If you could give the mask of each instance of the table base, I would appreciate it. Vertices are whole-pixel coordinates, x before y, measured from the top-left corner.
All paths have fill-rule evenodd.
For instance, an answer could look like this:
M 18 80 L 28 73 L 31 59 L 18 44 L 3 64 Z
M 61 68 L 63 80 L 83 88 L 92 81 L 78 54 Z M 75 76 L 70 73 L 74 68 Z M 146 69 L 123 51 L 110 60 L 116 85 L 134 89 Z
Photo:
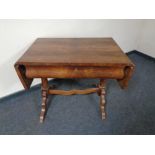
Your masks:
M 97 93 L 100 97 L 100 105 L 101 117 L 103 121 L 105 118 L 105 79 L 100 79 L 100 81 L 96 88 L 92 88 L 81 90 L 75 90 L 77 89 L 71 90 L 58 90 L 54 88 L 56 87 L 52 86 L 49 86 L 48 81 L 48 79 L 46 78 L 41 78 L 41 83 L 42 99 L 41 109 L 40 118 L 40 123 L 44 123 L 42 122 L 44 121 L 47 110 L 47 99 L 49 94 L 54 95 L 69 95 L 82 94 L 80 95 L 84 94 Z

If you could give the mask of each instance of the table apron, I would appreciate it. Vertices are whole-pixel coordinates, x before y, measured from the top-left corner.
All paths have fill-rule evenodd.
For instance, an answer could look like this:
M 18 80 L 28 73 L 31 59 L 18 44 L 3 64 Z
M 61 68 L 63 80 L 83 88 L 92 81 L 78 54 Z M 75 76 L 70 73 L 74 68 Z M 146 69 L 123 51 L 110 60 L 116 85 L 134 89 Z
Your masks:
M 124 76 L 124 68 L 126 67 L 73 67 L 75 66 L 69 67 L 65 66 L 67 67 L 47 66 L 26 66 L 26 76 L 29 78 L 107 78 L 122 79 Z

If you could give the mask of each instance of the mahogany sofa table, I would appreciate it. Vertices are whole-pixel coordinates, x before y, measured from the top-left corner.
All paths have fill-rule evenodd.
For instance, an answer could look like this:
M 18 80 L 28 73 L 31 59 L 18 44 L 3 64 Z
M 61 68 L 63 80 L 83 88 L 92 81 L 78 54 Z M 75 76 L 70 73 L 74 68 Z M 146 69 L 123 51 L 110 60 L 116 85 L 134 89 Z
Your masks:
M 32 45 L 24 54 L 15 64 L 15 68 L 18 75 L 25 89 L 29 89 L 34 78 L 40 78 L 42 82 L 42 104 L 40 118 L 40 122 L 43 122 L 47 109 L 47 100 L 48 94 L 59 94 L 64 95 L 85 94 L 98 92 L 97 93 L 100 97 L 100 102 L 101 118 L 105 120 L 105 79 L 116 79 L 121 87 L 122 88 L 126 88 L 133 71 L 134 65 L 128 57 L 124 54 L 120 48 L 112 38 L 38 38 Z M 96 78 L 100 79 L 100 83 L 96 87 L 83 90 L 58 90 L 53 87 L 48 85 L 48 78 Z

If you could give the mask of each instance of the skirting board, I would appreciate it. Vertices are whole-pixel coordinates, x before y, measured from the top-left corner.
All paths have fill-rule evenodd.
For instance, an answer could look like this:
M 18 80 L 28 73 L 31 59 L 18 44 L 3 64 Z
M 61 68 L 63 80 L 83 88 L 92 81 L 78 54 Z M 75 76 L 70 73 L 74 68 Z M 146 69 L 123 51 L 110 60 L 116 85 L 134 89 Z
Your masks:
M 143 53 L 136 50 L 131 51 L 126 53 L 128 55 L 133 54 L 133 53 L 141 56 L 145 58 L 151 60 L 149 61 L 154 61 L 155 63 L 155 58 Z

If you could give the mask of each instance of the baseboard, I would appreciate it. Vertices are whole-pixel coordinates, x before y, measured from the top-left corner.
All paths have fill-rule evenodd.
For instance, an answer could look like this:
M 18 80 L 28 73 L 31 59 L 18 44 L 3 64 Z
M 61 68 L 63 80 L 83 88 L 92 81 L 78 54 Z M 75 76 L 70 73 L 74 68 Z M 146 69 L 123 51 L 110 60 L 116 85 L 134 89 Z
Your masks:
M 144 52 L 136 51 L 138 50 L 134 50 L 126 53 L 127 55 L 136 54 L 150 60 L 151 61 L 155 61 L 155 58 L 143 53 Z
M 16 92 L 13 93 L 4 97 L 0 98 L 0 102 L 4 102 L 3 101 L 8 99 L 12 97 L 17 97 L 15 96 L 22 95 L 24 93 L 30 93 L 30 92 L 35 90 L 39 88 L 40 86 L 41 88 L 41 84 L 36 84 L 38 85 L 33 86 L 27 91 L 23 90 Z M 155 58 L 152 57 L 143 53 L 136 50 L 132 50 L 134 51 L 130 51 L 126 53 L 127 55 L 136 54 L 141 56 L 145 58 L 155 62 Z
M 133 54 L 137 51 L 135 50 L 133 50 L 125 53 L 128 55 Z
M 41 84 L 36 84 L 38 85 L 33 86 L 28 90 L 24 90 L 24 89 L 10 94 L 5 96 L 1 98 L 0 99 L 0 103 L 4 101 L 5 100 L 6 102 L 6 100 L 11 98 L 14 97 L 21 95 L 25 93 L 29 93 L 39 88 L 40 87 L 41 89 Z

